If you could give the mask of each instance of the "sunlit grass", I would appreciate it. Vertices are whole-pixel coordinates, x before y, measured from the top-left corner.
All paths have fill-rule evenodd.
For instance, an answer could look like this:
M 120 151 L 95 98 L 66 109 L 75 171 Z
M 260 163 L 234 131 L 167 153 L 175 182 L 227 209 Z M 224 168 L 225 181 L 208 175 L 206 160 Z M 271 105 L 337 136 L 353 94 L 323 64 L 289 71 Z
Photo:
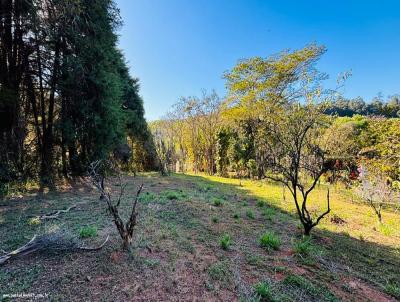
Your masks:
M 400 213 L 396 213 L 389 211 L 383 211 L 383 226 L 379 225 L 373 211 L 369 206 L 359 203 L 352 195 L 351 191 L 345 189 L 340 186 L 329 186 L 325 184 L 320 184 L 310 195 L 310 199 L 308 202 L 308 207 L 312 212 L 317 213 L 324 211 L 327 205 L 327 190 L 330 189 L 331 212 L 329 216 L 322 220 L 318 228 L 332 232 L 339 233 L 346 233 L 351 237 L 381 244 L 393 247 L 399 247 L 400 243 Z M 242 190 L 257 199 L 264 200 L 267 206 L 273 206 L 289 213 L 296 215 L 295 205 L 291 196 L 288 190 L 284 190 L 283 186 L 273 183 L 265 181 L 249 180 L 240 180 L 232 178 L 204 175 L 196 175 L 204 179 L 217 183 L 230 185 L 234 185 L 237 189 Z M 330 217 L 335 214 L 344 220 L 345 224 L 336 224 L 330 221 Z

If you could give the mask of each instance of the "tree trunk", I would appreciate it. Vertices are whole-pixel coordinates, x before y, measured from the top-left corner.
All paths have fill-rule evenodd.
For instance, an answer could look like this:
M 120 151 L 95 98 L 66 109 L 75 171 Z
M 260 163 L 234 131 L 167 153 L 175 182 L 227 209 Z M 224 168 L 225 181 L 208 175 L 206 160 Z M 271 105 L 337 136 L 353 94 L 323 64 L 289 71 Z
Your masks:
M 311 231 L 313 227 L 311 224 L 305 223 L 304 225 L 303 223 L 304 231 L 304 235 L 306 236 L 310 236 Z

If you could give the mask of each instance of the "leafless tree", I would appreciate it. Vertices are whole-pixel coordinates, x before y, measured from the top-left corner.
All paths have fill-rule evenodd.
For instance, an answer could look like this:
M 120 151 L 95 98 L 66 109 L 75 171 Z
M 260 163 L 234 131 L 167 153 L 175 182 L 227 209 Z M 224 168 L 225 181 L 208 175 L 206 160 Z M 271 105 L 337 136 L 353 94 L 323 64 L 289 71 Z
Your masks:
M 139 197 L 143 188 L 143 184 L 140 185 L 133 200 L 131 212 L 128 219 L 125 224 L 119 212 L 119 207 L 125 191 L 126 184 L 123 183 L 121 174 L 117 171 L 117 175 L 119 183 L 119 192 L 117 198 L 113 198 L 110 190 L 105 187 L 105 171 L 108 169 L 115 170 L 115 165 L 108 161 L 103 161 L 99 160 L 90 164 L 88 173 L 91 181 L 101 194 L 101 199 L 105 200 L 109 211 L 120 235 L 123 241 L 123 248 L 127 250 L 130 246 L 132 241 L 134 228 L 137 224 L 137 215 L 138 217 L 137 206 Z
M 325 153 L 320 142 L 322 125 L 321 124 L 324 118 L 318 106 L 312 104 L 301 106 L 297 104 L 288 104 L 282 111 L 274 115 L 273 119 L 265 123 L 267 130 L 266 144 L 268 149 L 268 160 L 269 172 L 265 177 L 282 183 L 287 187 L 293 198 L 295 203 L 298 216 L 304 228 L 304 234 L 309 235 L 311 230 L 330 212 L 330 200 L 329 189 L 327 193 L 327 209 L 322 213 L 312 215 L 307 206 L 310 194 L 315 188 L 318 183 L 320 178 L 325 171 Z
M 369 169 L 366 165 L 362 165 L 360 173 L 360 184 L 356 189 L 356 193 L 373 209 L 378 219 L 379 224 L 383 222 L 382 213 L 383 208 L 388 207 L 395 207 L 396 203 L 395 201 L 399 198 L 386 180 L 384 175 L 375 169 L 371 168 Z

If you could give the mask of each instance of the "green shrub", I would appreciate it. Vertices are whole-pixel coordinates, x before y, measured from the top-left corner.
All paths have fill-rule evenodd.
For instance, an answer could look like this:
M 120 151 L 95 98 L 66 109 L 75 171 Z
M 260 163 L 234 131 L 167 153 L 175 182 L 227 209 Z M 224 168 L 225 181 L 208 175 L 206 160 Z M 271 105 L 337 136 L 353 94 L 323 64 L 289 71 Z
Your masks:
M 254 287 L 255 291 L 259 297 L 261 301 L 273 301 L 272 297 L 272 293 L 271 288 L 269 284 L 265 282 L 258 282 Z
M 231 236 L 229 234 L 225 234 L 221 239 L 220 242 L 221 248 L 224 250 L 228 250 L 231 244 Z
M 214 216 L 213 218 L 212 216 L 212 222 L 214 223 L 218 223 L 219 222 L 219 218 Z
M 254 215 L 253 211 L 249 210 L 247 211 L 246 212 L 246 216 L 250 219 L 255 219 L 255 215 Z
M 266 232 L 260 237 L 259 242 L 260 246 L 268 250 L 274 249 L 272 250 L 278 250 L 281 244 L 281 242 L 279 238 L 275 233 L 271 232 Z
M 84 238 L 95 237 L 97 234 L 97 228 L 94 226 L 88 226 L 81 228 L 79 232 L 79 236 L 82 238 Z
M 239 219 L 240 217 L 241 216 L 237 213 L 236 212 L 233 216 L 234 219 Z

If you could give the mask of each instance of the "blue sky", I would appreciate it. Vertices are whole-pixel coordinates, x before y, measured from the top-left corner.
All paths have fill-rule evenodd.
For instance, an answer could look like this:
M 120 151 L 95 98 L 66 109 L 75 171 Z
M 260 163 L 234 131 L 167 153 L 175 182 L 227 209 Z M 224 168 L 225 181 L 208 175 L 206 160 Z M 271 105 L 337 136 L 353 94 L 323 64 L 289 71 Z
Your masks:
M 340 72 L 352 70 L 353 76 L 346 82 L 345 95 L 349 97 L 361 96 L 368 101 L 380 92 L 385 96 L 400 92 L 400 1 L 394 0 L 369 1 L 299 0 L 295 1 L 261 0 L 115 0 L 120 9 L 124 25 L 120 32 L 120 45 L 129 63 L 132 75 L 140 79 L 142 95 L 148 120 L 160 118 L 180 96 L 198 95 L 203 88 L 209 90 L 215 89 L 221 96 L 225 95 L 224 81 L 221 75 L 234 66 L 238 59 L 256 56 L 266 57 L 285 49 L 297 49 L 314 42 L 325 45 L 328 50 L 317 66 L 320 70 L 329 74 L 333 82 Z

